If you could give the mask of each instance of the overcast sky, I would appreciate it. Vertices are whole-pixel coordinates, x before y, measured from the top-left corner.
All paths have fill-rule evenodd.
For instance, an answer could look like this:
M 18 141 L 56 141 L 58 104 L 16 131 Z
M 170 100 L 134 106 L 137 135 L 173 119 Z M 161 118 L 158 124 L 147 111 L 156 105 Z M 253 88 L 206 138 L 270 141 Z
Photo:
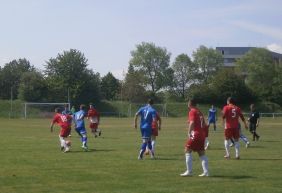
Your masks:
M 171 64 L 177 55 L 184 53 L 190 55 L 201 45 L 214 48 L 218 46 L 252 46 L 265 47 L 282 54 L 282 0 L 276 0 L 158 0 L 27 0 L 0 0 L 0 22 L 1 26 L 0 41 L 0 66 L 14 59 L 26 58 L 37 68 L 44 69 L 45 62 L 51 58 L 54 58 L 65 50 L 76 49 L 82 52 L 88 60 L 89 67 L 103 76 L 110 71 L 119 79 L 123 79 L 123 72 L 127 71 L 129 61 L 131 57 L 130 52 L 135 49 L 136 45 L 142 42 L 152 42 L 161 47 L 165 47 L 172 55 Z

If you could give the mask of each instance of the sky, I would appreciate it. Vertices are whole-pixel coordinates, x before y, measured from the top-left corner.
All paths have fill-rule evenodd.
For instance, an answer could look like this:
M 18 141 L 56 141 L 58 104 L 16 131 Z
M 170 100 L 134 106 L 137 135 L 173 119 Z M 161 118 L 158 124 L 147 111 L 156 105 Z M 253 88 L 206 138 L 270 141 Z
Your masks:
M 51 58 L 55 58 L 58 54 L 71 49 L 76 49 L 83 53 L 88 60 L 88 67 L 103 76 L 109 72 L 113 73 L 116 78 L 123 79 L 127 70 L 131 56 L 130 52 L 136 49 L 136 45 L 145 42 L 153 43 L 157 46 L 165 48 L 171 53 L 171 65 L 177 55 L 184 53 L 192 57 L 192 53 L 201 45 L 214 48 L 218 46 L 247 47 L 245 46 L 264 47 L 282 54 L 282 0 L 276 0 L 155 0 L 0 0 L 0 67 L 15 59 L 26 58 L 34 66 L 39 69 L 44 70 L 47 61 Z

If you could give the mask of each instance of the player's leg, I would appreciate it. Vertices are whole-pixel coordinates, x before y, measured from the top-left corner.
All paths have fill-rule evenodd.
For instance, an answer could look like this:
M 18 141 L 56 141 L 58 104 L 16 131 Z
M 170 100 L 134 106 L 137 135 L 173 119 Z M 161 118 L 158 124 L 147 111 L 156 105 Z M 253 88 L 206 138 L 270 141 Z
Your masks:
M 224 132 L 225 137 L 224 144 L 225 149 L 226 153 L 224 157 L 224 158 L 229 159 L 230 157 L 230 147 L 229 140 L 233 139 L 232 138 L 232 136 L 231 129 L 225 129 Z
M 63 151 L 65 149 L 66 145 L 66 143 L 64 139 L 61 135 L 59 135 L 60 147 L 61 151 Z
M 234 148 L 235 146 L 235 155 L 236 159 L 240 159 L 240 144 L 239 142 L 240 132 L 238 128 L 233 128 L 233 136 L 235 143 Z
M 183 177 L 188 176 L 192 176 L 192 161 L 193 159 L 192 154 L 192 150 L 190 149 L 188 143 L 189 145 L 189 140 L 188 140 L 186 145 L 185 148 L 185 157 L 186 171 L 183 173 L 179 175 Z
M 247 149 L 249 147 L 250 143 L 247 137 L 241 133 L 240 134 L 240 138 L 245 144 Z
M 77 128 L 77 130 L 79 133 L 81 137 L 82 147 L 85 151 L 86 150 L 88 149 L 87 142 L 87 133 L 85 128 L 83 127 L 79 127 L 81 128 Z
M 145 131 L 146 133 L 146 130 L 142 128 L 140 129 L 142 138 L 142 142 L 138 157 L 139 160 L 143 159 L 144 151 L 145 153 L 146 149 L 148 142 L 148 136 L 147 138 Z
M 203 173 L 199 175 L 200 177 L 209 176 L 208 167 L 208 159 L 206 155 L 205 156 L 205 151 L 198 151 L 198 154 L 201 160 L 202 167 L 203 171 Z
M 205 139 L 205 150 L 207 150 L 209 146 L 209 141 L 207 136 Z

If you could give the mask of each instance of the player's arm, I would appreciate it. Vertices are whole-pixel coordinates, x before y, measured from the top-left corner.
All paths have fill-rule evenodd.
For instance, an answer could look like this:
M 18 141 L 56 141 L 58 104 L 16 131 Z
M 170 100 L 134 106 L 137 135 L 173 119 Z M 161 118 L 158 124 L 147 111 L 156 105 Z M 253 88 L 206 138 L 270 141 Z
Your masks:
M 138 112 L 135 114 L 134 121 L 134 128 L 137 129 L 137 121 L 139 113 Z
M 53 132 L 53 127 L 55 123 L 52 121 L 50 127 L 50 132 Z
M 192 132 L 194 129 L 194 121 L 189 121 L 188 126 L 188 136 L 191 137 Z
M 161 130 L 161 127 L 162 121 L 160 116 L 158 116 L 158 129 Z
M 225 128 L 225 123 L 226 115 L 226 111 L 225 106 L 222 111 L 222 120 L 223 128 Z
M 241 111 L 239 111 L 239 115 L 241 119 L 244 124 L 246 129 L 248 129 L 248 126 L 243 114 L 242 115 Z

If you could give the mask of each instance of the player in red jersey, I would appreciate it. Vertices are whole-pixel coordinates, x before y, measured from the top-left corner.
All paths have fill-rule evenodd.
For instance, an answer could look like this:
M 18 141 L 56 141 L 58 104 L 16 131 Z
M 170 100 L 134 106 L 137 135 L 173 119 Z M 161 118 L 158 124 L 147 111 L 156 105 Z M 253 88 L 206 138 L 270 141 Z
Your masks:
M 92 133 L 94 134 L 95 138 L 96 138 L 99 134 L 99 136 L 101 135 L 101 131 L 98 127 L 98 126 L 100 122 L 100 115 L 98 111 L 94 108 L 93 104 L 90 103 L 89 108 L 87 115 L 87 119 L 89 119 L 90 123 L 89 127 L 90 127 Z M 98 135 L 97 134 L 98 132 Z
M 234 99 L 231 97 L 230 96 L 227 100 L 227 105 L 224 106 L 222 111 L 223 123 L 225 124 L 224 127 L 224 131 L 225 139 L 224 143 L 226 152 L 225 158 L 228 159 L 230 158 L 229 145 L 229 140 L 234 139 L 235 143 L 234 148 L 235 146 L 235 154 L 236 159 L 240 159 L 239 151 L 240 147 L 239 140 L 240 135 L 238 127 L 239 127 L 239 116 L 245 125 L 245 128 L 248 129 L 248 127 L 244 117 L 242 113 L 240 108 L 235 105 L 234 104 Z
M 70 151 L 70 143 L 69 139 L 67 142 L 66 138 L 69 136 L 71 129 L 72 116 L 67 114 L 62 114 L 62 110 L 60 108 L 56 108 L 55 111 L 56 114 L 55 114 L 51 123 L 50 130 L 52 133 L 53 131 L 53 127 L 56 122 L 61 128 L 59 136 L 61 146 L 61 150 L 65 150 L 63 151 L 66 152 Z
M 192 174 L 192 151 L 196 151 L 198 154 L 200 158 L 202 163 L 203 173 L 198 176 L 202 177 L 205 176 L 209 176 L 208 169 L 208 159 L 205 154 L 205 147 L 204 149 L 205 141 L 205 135 L 206 137 L 205 129 L 206 125 L 204 117 L 200 110 L 196 107 L 196 103 L 194 99 L 190 99 L 188 103 L 188 107 L 190 110 L 188 116 L 188 138 L 185 145 L 185 150 L 186 164 L 187 170 L 182 174 L 179 175 L 182 176 L 191 176 Z

